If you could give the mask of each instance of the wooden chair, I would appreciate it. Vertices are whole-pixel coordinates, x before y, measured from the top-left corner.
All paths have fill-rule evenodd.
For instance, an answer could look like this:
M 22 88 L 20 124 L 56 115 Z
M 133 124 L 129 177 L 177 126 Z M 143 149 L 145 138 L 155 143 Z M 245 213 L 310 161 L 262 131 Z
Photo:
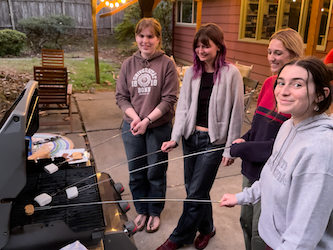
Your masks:
M 67 67 L 42 67 L 34 66 L 34 80 L 38 81 L 39 89 L 39 104 L 40 110 L 68 110 L 69 117 L 69 121 L 47 122 L 40 123 L 41 126 L 46 125 L 70 125 L 71 131 L 73 131 L 72 122 L 71 98 L 72 90 L 72 84 L 68 84 Z
M 42 66 L 62 67 L 64 67 L 64 50 L 52 49 L 42 49 Z
M 245 89 L 244 100 L 244 114 L 245 122 L 250 124 L 251 123 L 249 118 L 246 115 L 251 103 L 252 97 L 259 82 L 259 81 L 251 79 L 247 77 L 243 77 L 244 89 Z M 249 89 L 247 92 L 246 89 Z
M 252 69 L 253 67 L 253 65 L 249 66 L 243 65 L 238 63 L 238 62 L 237 60 L 235 64 L 236 66 L 239 70 L 243 78 L 244 77 L 249 77 Z

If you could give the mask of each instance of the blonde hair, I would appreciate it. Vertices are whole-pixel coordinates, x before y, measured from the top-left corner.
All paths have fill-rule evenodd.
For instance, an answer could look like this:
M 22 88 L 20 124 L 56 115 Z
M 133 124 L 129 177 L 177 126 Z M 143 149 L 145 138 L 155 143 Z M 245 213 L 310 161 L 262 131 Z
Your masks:
M 140 34 L 144 29 L 149 28 L 150 28 L 151 32 L 159 39 L 159 42 L 156 49 L 159 50 L 161 50 L 162 46 L 162 28 L 160 24 L 156 19 L 152 18 L 142 18 L 138 23 L 136 26 L 135 30 L 135 34 L 136 36 Z
M 289 28 L 285 29 L 283 29 L 276 32 L 270 37 L 269 42 L 274 39 L 276 39 L 282 42 L 283 46 L 287 49 L 292 56 L 293 58 L 297 58 L 302 57 L 304 52 L 303 47 L 303 40 L 299 33 L 293 29 Z

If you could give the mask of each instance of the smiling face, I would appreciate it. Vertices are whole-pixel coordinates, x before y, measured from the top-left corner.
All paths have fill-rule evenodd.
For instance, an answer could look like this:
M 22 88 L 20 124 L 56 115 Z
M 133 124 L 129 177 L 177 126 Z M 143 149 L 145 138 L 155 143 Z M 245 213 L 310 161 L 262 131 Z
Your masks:
M 291 114 L 294 120 L 294 125 L 311 116 L 315 114 L 314 108 L 317 102 L 315 86 L 311 74 L 307 72 L 304 68 L 294 65 L 287 65 L 281 72 L 277 80 L 277 84 L 274 91 L 275 96 L 277 103 L 279 113 L 280 112 L 288 114 Z
M 160 41 L 160 39 L 156 37 L 156 36 L 152 31 L 150 28 L 144 28 L 140 33 L 136 35 L 136 41 L 139 49 L 143 58 L 148 59 L 154 54 Z
M 268 49 L 268 60 L 270 64 L 272 73 L 276 74 L 284 64 L 288 63 L 289 61 L 293 59 L 293 57 L 290 52 L 286 49 L 281 41 L 277 39 L 272 39 L 269 44 Z
M 205 62 L 205 63 L 208 67 L 208 72 L 212 67 L 214 72 L 214 65 L 213 65 L 217 54 L 220 50 L 218 46 L 210 39 L 209 40 L 209 44 L 207 45 L 205 45 L 201 42 L 199 40 L 195 49 L 195 53 L 196 53 L 200 60 L 200 61 Z

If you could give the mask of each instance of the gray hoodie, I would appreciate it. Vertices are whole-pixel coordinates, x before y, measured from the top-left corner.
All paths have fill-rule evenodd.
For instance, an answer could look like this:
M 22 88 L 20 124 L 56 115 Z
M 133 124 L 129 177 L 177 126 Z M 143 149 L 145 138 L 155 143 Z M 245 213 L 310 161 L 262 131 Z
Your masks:
M 317 249 L 333 249 L 333 219 L 332 215 L 333 203 L 333 119 L 324 114 L 305 119 L 294 127 L 292 118 L 284 123 L 278 133 L 271 156 L 264 167 L 259 180 L 254 183 L 251 188 L 246 188 L 240 193 L 236 194 L 238 204 L 243 205 L 256 203 L 261 197 L 261 204 L 262 210 L 259 222 L 259 234 L 270 247 L 276 250 L 287 250 L 300 249 L 304 250 Z

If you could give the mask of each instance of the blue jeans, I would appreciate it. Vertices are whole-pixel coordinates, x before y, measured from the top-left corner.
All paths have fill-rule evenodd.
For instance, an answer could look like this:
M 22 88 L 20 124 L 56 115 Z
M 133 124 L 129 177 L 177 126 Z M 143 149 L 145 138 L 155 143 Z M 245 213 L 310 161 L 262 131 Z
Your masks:
M 210 192 L 222 159 L 223 150 L 217 150 L 219 151 L 210 152 L 190 157 L 184 159 L 184 166 L 185 184 L 187 195 L 187 199 L 199 199 L 210 200 Z M 178 225 L 170 236 L 170 240 L 180 245 L 193 243 L 197 231 L 204 235 L 206 235 L 212 232 L 213 228 L 212 207 L 210 202 L 206 203 L 184 202 L 183 208 L 183 212 L 178 222 Z M 183 147 L 184 155 L 216 148 L 224 147 L 224 145 L 214 145 L 210 143 L 208 132 L 195 131 L 187 140 L 183 139 Z
M 162 161 L 168 160 L 168 154 L 161 152 L 153 154 L 153 153 L 161 149 L 162 142 L 170 140 L 172 126 L 171 122 L 161 126 L 147 130 L 145 134 L 133 136 L 131 132 L 124 133 L 122 136 L 128 160 L 151 153 L 152 154 L 134 161 L 128 163 L 129 171 Z M 168 163 L 158 165 L 130 174 L 129 186 L 132 193 L 133 199 L 154 198 L 159 198 L 164 199 L 166 192 L 166 174 Z M 134 202 L 137 213 L 150 215 L 159 216 L 163 209 L 165 202 L 151 202 L 147 203 L 141 202 Z M 124 121 L 122 132 L 130 130 L 130 124 Z

